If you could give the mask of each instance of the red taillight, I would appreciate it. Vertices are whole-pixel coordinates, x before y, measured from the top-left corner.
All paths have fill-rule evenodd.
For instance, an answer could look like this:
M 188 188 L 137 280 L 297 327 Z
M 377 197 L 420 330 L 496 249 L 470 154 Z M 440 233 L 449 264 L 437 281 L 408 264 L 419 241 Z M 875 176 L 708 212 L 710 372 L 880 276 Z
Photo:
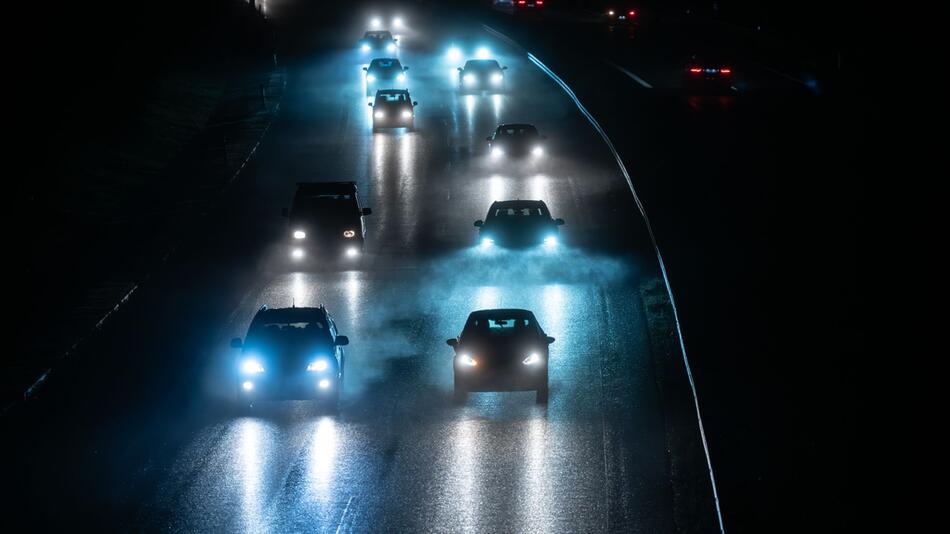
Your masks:
M 726 75 L 731 74 L 731 69 L 729 68 L 721 68 L 719 72 L 722 74 Z
M 526 4 L 526 0 L 519 0 L 518 3 L 519 5 L 523 5 Z
M 632 17 L 636 15 L 636 12 L 632 10 L 628 12 L 628 14 L 631 18 Z
M 543 5 L 544 3 L 544 1 L 542 0 L 538 0 L 534 3 L 536 3 L 536 5 Z
M 696 74 L 701 73 L 703 69 L 696 67 L 691 67 L 690 69 L 689 67 L 689 72 Z

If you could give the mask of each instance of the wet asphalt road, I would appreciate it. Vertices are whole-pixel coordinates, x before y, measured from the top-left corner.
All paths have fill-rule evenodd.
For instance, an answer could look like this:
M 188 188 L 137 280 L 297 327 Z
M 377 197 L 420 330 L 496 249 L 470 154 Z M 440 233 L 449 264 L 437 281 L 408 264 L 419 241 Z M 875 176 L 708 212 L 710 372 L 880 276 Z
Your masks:
M 610 153 L 564 93 L 522 55 L 472 25 L 418 15 L 400 38 L 400 60 L 410 67 L 408 85 L 417 106 L 417 131 L 372 133 L 361 67 L 368 61 L 353 46 L 360 28 L 340 29 L 335 47 L 300 54 L 288 65 L 289 79 L 280 114 L 247 173 L 174 277 L 158 280 L 133 310 L 107 351 L 125 361 L 115 373 L 122 383 L 56 413 L 73 423 L 17 444 L 45 461 L 13 470 L 24 488 L 26 521 L 64 521 L 41 514 L 48 499 L 82 510 L 73 517 L 133 530 L 216 531 L 296 531 L 669 532 L 674 530 L 670 465 L 666 450 L 662 413 L 637 286 L 656 269 L 636 207 Z M 279 307 L 325 304 L 350 342 L 340 414 L 321 413 L 306 402 L 267 403 L 251 414 L 236 416 L 225 409 L 234 357 L 227 340 L 242 335 L 261 304 Z M 558 339 L 551 347 L 551 400 L 547 408 L 534 404 L 534 393 L 472 394 L 464 408 L 451 405 L 452 353 L 445 340 L 458 334 L 470 310 L 493 307 L 524 307 L 534 311 L 545 331 Z M 351 264 L 329 265 L 315 257 L 305 269 L 289 263 L 281 207 L 288 206 L 296 181 L 356 180 L 369 215 L 365 255 Z M 483 218 L 493 199 L 545 199 L 554 216 L 567 220 L 558 249 L 510 252 L 477 248 L 473 220 Z M 486 45 L 508 70 L 508 94 L 463 97 L 455 92 L 457 62 L 444 57 L 450 42 L 469 54 Z M 532 121 L 550 140 L 547 156 L 537 164 L 500 165 L 487 158 L 485 138 L 497 123 Z M 74 444 L 64 455 L 55 453 L 65 439 Z

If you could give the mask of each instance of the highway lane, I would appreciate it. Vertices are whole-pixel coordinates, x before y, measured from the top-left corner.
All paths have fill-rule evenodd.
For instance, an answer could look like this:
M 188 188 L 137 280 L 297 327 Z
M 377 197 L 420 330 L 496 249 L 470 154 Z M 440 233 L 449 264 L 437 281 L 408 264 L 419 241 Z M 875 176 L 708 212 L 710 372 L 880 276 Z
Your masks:
M 207 240 L 241 244 L 237 257 L 254 272 L 254 284 L 230 297 L 239 303 L 226 317 L 206 317 L 202 330 L 215 333 L 208 350 L 191 350 L 181 370 L 202 378 L 169 385 L 191 416 L 184 423 L 173 410 L 139 426 L 120 423 L 103 431 L 116 449 L 134 445 L 142 451 L 137 468 L 118 473 L 122 490 L 94 491 L 84 497 L 111 523 L 130 529 L 257 531 L 597 531 L 669 532 L 675 530 L 671 476 L 661 407 L 637 286 L 655 267 L 634 202 L 606 147 L 557 86 L 520 55 L 471 26 L 414 16 L 414 33 L 402 40 L 401 60 L 410 67 L 410 90 L 417 101 L 417 132 L 371 133 L 361 68 L 366 62 L 352 46 L 295 57 L 280 117 L 256 157 L 256 165 L 219 229 L 229 234 Z M 242 336 L 259 305 L 291 306 L 326 305 L 350 340 L 340 415 L 320 414 L 303 402 L 267 405 L 247 417 L 214 410 L 224 398 L 233 353 L 226 345 L 231 336 Z M 451 405 L 451 351 L 444 340 L 457 334 L 470 310 L 488 307 L 533 308 L 546 331 L 553 336 L 550 405 L 536 406 L 531 393 L 473 394 L 464 408 Z M 366 205 L 371 206 L 365 256 L 349 269 L 319 268 L 303 271 L 288 266 L 285 222 L 277 215 L 301 180 L 356 180 Z M 566 224 L 558 251 L 488 252 L 475 246 L 474 219 L 483 218 L 492 199 L 541 197 Z M 484 137 L 501 121 L 533 121 L 551 140 L 550 157 L 538 166 L 499 167 L 486 158 Z M 449 42 L 469 51 L 488 45 L 509 68 L 509 95 L 460 97 L 454 90 L 456 63 L 444 60 Z M 236 266 L 219 265 L 210 251 L 192 260 L 196 285 Z M 354 31 L 339 31 L 338 43 L 355 42 Z M 197 295 L 179 294 L 175 300 L 184 309 Z M 151 434 L 165 434 L 161 443 L 145 444 Z M 185 356 L 169 353 L 166 358 L 180 363 Z M 81 490 L 67 484 L 64 495 Z

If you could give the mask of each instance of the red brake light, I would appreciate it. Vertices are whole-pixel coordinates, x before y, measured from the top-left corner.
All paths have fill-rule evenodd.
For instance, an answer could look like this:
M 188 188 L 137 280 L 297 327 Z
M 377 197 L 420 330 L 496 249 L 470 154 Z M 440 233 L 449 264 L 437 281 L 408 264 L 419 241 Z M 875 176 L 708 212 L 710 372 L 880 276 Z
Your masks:
M 697 67 L 691 67 L 690 69 L 689 67 L 689 72 L 697 74 L 702 72 L 702 69 Z
M 538 0 L 534 3 L 536 3 L 536 5 L 543 5 L 544 3 L 544 1 L 542 0 Z
M 518 3 L 519 5 L 523 5 L 526 4 L 526 0 L 519 0 Z
M 726 75 L 731 74 L 731 69 L 729 68 L 721 68 L 720 71 L 720 73 Z
M 636 15 L 636 12 L 632 10 L 628 12 L 628 14 L 631 18 L 632 17 Z

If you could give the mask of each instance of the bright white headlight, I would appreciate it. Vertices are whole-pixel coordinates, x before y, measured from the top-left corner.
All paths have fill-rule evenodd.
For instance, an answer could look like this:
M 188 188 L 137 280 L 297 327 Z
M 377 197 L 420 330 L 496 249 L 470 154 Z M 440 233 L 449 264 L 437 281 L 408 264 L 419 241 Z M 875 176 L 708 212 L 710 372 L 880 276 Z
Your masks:
M 490 56 L 490 50 L 485 47 L 481 47 L 477 49 L 476 54 L 477 58 L 482 59 L 488 59 Z
M 301 230 L 297 230 L 293 232 L 293 238 L 298 240 L 307 238 L 306 237 L 306 233 Z
M 528 366 L 537 364 L 541 362 L 541 358 L 539 354 L 535 352 L 530 354 L 523 360 L 523 364 Z
M 491 77 L 491 81 L 495 84 L 500 84 L 503 80 L 503 75 L 500 73 L 494 73 Z
M 380 18 L 376 17 L 373 17 L 370 22 L 371 28 L 376 29 L 381 27 L 382 23 Z
M 393 20 L 393 24 L 394 28 L 401 28 L 403 25 L 403 19 L 400 17 L 395 17 Z
M 402 118 L 408 119 L 408 118 L 412 117 L 412 112 L 408 110 L 403 110 L 401 114 Z
M 354 230 L 345 230 L 343 233 L 343 237 L 346 238 L 352 238 L 356 235 Z
M 385 117 L 385 116 L 384 112 L 380 111 L 377 111 L 374 113 L 374 117 L 378 119 L 381 119 Z
M 371 74 L 369 74 L 366 76 L 366 80 L 369 82 L 373 82 L 376 80 L 376 76 Z
M 539 146 L 536 146 L 532 148 L 532 154 L 535 156 L 540 156 L 544 154 L 544 152 L 543 147 Z
M 292 250 L 291 254 L 292 258 L 297 259 L 299 259 L 298 260 L 303 258 L 305 254 L 303 249 L 299 248 L 296 248 Z
M 548 236 L 544 238 L 544 245 L 549 246 L 549 247 L 557 245 L 558 241 L 557 237 L 552 235 L 553 236 Z
M 460 59 L 462 54 L 460 48 L 453 46 L 448 49 L 447 54 L 447 58 L 452 61 L 456 61 Z
M 361 47 L 361 51 L 366 52 L 367 52 L 372 48 L 368 45 L 370 44 L 363 44 Z
M 481 245 L 486 248 L 492 247 L 494 243 L 494 240 L 490 238 L 486 237 L 481 239 Z
M 464 366 L 470 367 L 474 367 L 478 365 L 478 361 L 467 354 L 463 354 L 458 357 L 459 363 Z
M 387 45 L 387 51 L 392 52 L 396 50 L 396 45 L 393 43 L 391 43 Z
M 242 384 L 242 389 L 245 391 L 249 391 L 253 390 L 254 386 L 253 382 L 249 381 L 244 381 Z
M 496 158 L 500 157 L 504 155 L 504 152 L 501 148 L 497 147 L 493 147 L 491 150 L 491 156 L 495 158 Z
M 251 375 L 255 374 L 259 374 L 264 372 L 264 368 L 262 364 L 258 360 L 251 358 L 244 360 L 241 364 L 240 369 L 243 374 Z
M 318 383 L 318 387 L 321 389 L 328 389 L 331 385 L 331 383 L 329 379 L 321 379 Z
M 307 367 L 307 371 L 314 372 L 321 372 L 327 370 L 328 366 L 328 363 L 326 359 L 319 359 L 310 363 Z
M 465 74 L 463 77 L 463 81 L 467 84 L 472 84 L 476 81 L 476 77 L 472 74 Z
M 400 81 L 405 81 L 406 77 L 406 75 L 401 73 L 397 75 L 397 80 Z
M 345 254 L 348 258 L 354 258 L 358 256 L 359 255 L 359 251 L 360 250 L 355 247 L 350 247 L 346 249 Z

